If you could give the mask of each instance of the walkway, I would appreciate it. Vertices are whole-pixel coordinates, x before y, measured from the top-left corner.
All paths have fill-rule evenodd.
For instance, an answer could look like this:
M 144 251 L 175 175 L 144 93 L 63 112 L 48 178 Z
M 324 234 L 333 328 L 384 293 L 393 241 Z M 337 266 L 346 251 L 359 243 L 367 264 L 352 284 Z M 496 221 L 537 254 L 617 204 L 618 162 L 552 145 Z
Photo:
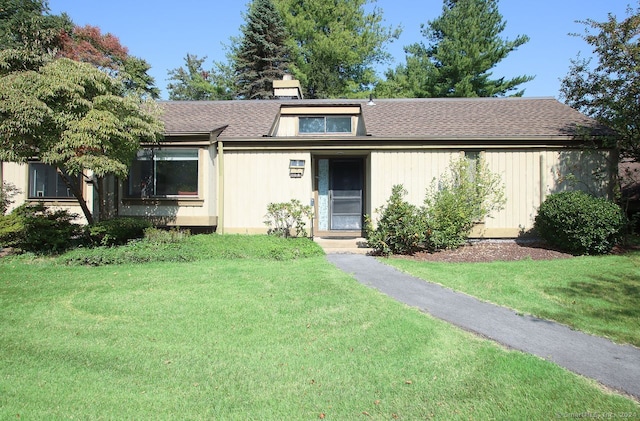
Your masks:
M 592 378 L 609 387 L 640 399 L 640 349 L 627 345 L 617 345 L 605 339 L 578 332 L 557 323 L 528 316 L 519 315 L 512 310 L 477 300 L 472 297 L 408 275 L 382 263 L 370 256 L 351 254 L 327 254 L 328 260 L 342 270 L 352 275 L 362 284 L 372 287 L 393 298 L 460 327 L 496 341 L 508 347 L 536 355 L 584 376 Z

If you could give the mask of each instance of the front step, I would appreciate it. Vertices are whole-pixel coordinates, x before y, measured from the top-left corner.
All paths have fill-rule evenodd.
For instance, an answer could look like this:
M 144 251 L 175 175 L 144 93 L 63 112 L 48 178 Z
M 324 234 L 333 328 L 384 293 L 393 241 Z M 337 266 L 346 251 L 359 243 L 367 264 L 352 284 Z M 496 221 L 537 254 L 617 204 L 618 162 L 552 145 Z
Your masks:
M 314 241 L 320 245 L 327 254 L 368 254 L 373 250 L 367 246 L 367 242 L 365 238 L 330 238 L 314 237 Z

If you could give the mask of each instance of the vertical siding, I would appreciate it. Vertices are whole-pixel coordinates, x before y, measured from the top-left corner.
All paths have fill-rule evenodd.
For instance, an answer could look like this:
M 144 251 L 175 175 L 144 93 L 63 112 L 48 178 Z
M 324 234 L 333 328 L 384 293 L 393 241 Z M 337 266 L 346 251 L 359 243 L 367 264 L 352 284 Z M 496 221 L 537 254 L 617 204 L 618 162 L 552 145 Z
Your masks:
M 486 150 L 484 155 L 490 170 L 500 175 L 505 188 L 506 204 L 503 210 L 486 219 L 485 224 L 489 236 L 515 236 L 532 228 L 538 208 L 546 195 L 569 189 L 581 189 L 596 195 L 606 195 L 609 186 L 606 177 L 599 179 L 593 175 L 607 168 L 608 152 L 579 151 L 575 150 L 506 149 L 504 150 Z M 422 205 L 426 190 L 430 187 L 433 177 L 437 178 L 448 170 L 451 160 L 459 158 L 459 150 L 430 151 L 376 151 L 371 153 L 370 190 L 371 203 L 367 212 L 372 214 L 375 221 L 379 216 L 374 210 L 384 204 L 390 195 L 392 186 L 396 184 L 403 184 L 408 193 L 406 199 L 413 204 Z
M 224 219 L 225 232 L 266 232 L 264 218 L 269 203 L 287 202 L 293 199 L 298 199 L 305 205 L 309 204 L 312 196 L 312 179 L 311 156 L 308 151 L 298 152 L 226 151 L 224 158 L 224 181 L 225 185 L 224 210 Z M 305 160 L 305 170 L 302 178 L 289 178 L 289 163 L 290 159 Z
M 459 151 L 443 150 L 423 151 L 417 150 L 415 151 L 375 151 L 371 153 L 371 209 L 367 211 L 372 214 L 374 220 L 379 216 L 374 210 L 385 204 L 391 193 L 392 187 L 397 184 L 402 184 L 409 194 L 405 197 L 409 202 L 419 206 L 423 204 L 426 191 L 431 185 L 433 179 L 437 177 L 447 169 L 451 160 L 459 156 Z
M 28 188 L 28 170 L 27 165 L 14 163 L 2 162 L 2 171 L 1 171 L 4 182 L 12 183 L 21 192 L 12 198 L 14 202 L 8 209 L 9 213 L 14 208 L 22 204 L 27 200 Z

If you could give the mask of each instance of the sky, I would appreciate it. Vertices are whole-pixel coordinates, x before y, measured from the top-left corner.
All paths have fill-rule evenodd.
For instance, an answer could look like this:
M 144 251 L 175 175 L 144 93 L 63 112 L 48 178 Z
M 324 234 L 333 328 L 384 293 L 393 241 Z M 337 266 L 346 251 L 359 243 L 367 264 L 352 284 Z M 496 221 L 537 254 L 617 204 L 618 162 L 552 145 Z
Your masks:
M 53 14 L 67 13 L 77 26 L 91 25 L 99 27 L 103 33 L 111 33 L 120 39 L 121 44 L 128 48 L 130 54 L 146 60 L 151 66 L 149 73 L 161 90 L 163 99 L 167 98 L 168 71 L 183 66 L 186 53 L 208 58 L 202 67 L 212 69 L 214 61 L 226 62 L 226 46 L 230 45 L 230 38 L 239 36 L 248 0 L 49 0 L 50 9 Z M 502 0 L 497 4 L 507 26 L 500 37 L 511 41 L 520 35 L 527 35 L 531 40 L 509 55 L 493 69 L 493 78 L 505 77 L 510 78 L 524 74 L 535 76 L 534 80 L 521 85 L 527 97 L 559 97 L 560 81 L 568 72 L 572 58 L 591 56 L 592 49 L 583 39 L 569 34 L 584 33 L 586 25 L 575 22 L 590 19 L 600 22 L 605 21 L 610 13 L 622 21 L 627 15 L 627 6 L 639 7 L 640 1 L 635 0 Z M 420 25 L 441 16 L 443 0 L 377 0 L 376 5 L 382 12 L 385 26 L 403 28 L 400 38 L 386 47 L 394 60 L 376 67 L 382 78 L 386 69 L 405 62 L 404 46 L 425 40 L 420 31 Z

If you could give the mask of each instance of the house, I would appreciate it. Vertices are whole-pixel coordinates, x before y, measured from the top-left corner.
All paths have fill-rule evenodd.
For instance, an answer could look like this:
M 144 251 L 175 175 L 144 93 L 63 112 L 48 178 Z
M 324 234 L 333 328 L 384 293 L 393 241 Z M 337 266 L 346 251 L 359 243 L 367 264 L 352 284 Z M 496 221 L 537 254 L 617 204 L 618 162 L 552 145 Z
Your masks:
M 549 193 L 578 188 L 603 196 L 611 194 L 615 172 L 615 152 L 605 148 L 592 148 L 575 137 L 583 127 L 597 128 L 594 121 L 552 98 L 477 98 L 443 99 L 301 100 L 299 81 L 287 79 L 273 83 L 277 99 L 257 101 L 161 102 L 166 133 L 162 143 L 142 147 L 132 165 L 128 179 L 112 183 L 111 194 L 113 210 L 117 215 L 147 217 L 162 225 L 214 230 L 220 233 L 264 233 L 268 229 L 263 222 L 268 203 L 296 200 L 313 206 L 315 216 L 311 223 L 314 236 L 358 236 L 362 234 L 364 214 L 376 216 L 376 210 L 389 198 L 393 184 L 403 184 L 409 193 L 406 199 L 420 206 L 433 180 L 445 172 L 452 160 L 462 157 L 473 160 L 483 156 L 491 170 L 501 175 L 505 185 L 507 201 L 503 210 L 478 224 L 472 235 L 480 237 L 513 238 L 532 228 L 538 207 Z M 74 202 L 51 168 L 37 162 L 21 165 L 4 162 L 0 176 L 24 190 L 17 203 L 27 200 L 42 200 L 51 205 L 74 209 Z M 89 204 L 93 205 L 93 187 L 85 182 L 84 187 Z

